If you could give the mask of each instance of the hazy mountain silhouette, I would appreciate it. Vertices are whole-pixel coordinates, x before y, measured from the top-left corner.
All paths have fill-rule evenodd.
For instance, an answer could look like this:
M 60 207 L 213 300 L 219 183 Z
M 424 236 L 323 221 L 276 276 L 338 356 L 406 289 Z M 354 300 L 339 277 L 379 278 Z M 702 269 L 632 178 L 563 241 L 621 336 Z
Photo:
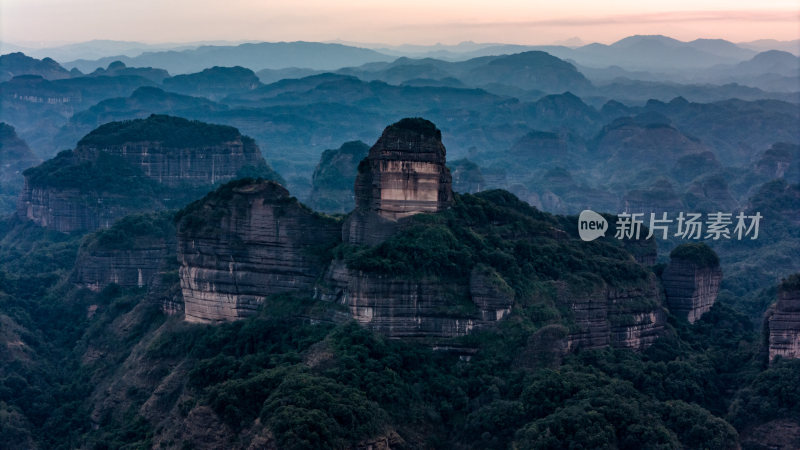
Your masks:
M 341 67 L 358 65 L 374 61 L 387 61 L 394 58 L 372 50 L 335 44 L 326 44 L 315 42 L 288 42 L 266 43 L 249 43 L 236 46 L 201 46 L 195 49 L 176 51 L 147 52 L 135 57 L 116 56 L 90 60 L 81 59 L 65 63 L 66 68 L 76 67 L 85 72 L 104 66 L 115 60 L 119 60 L 130 66 L 146 66 L 162 68 L 174 74 L 194 73 L 213 66 L 243 66 L 255 71 L 265 69 L 277 69 L 289 67 L 301 67 L 315 69 L 337 69 Z
M 14 77 L 20 75 L 38 75 L 48 79 L 57 79 L 68 78 L 72 75 L 66 69 L 50 58 L 45 58 L 41 60 L 29 57 L 22 53 L 17 52 L 0 56 L 0 82 L 9 80 Z

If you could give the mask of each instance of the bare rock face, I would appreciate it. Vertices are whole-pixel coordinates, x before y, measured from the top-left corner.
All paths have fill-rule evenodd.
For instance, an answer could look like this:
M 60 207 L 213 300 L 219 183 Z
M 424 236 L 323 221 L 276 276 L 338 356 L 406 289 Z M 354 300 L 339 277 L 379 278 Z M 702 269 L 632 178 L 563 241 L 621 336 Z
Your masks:
M 314 283 L 324 270 L 324 262 L 314 254 L 336 244 L 340 237 L 340 224 L 334 220 L 315 213 L 302 205 L 276 182 L 245 179 L 226 184 L 185 210 L 178 225 L 178 259 L 181 265 L 179 272 L 185 308 L 185 319 L 192 322 L 214 322 L 235 320 L 252 314 L 268 295 L 287 292 L 311 292 Z
M 779 356 L 786 358 L 800 358 L 800 274 L 794 274 L 781 284 L 778 293 L 778 298 L 768 322 L 769 328 L 769 357 L 770 361 Z
M 25 171 L 25 184 L 17 204 L 17 214 L 44 227 L 64 232 L 90 231 L 111 226 L 115 220 L 134 212 L 162 209 L 187 202 L 217 183 L 230 180 L 243 172 L 254 172 L 259 176 L 274 179 L 278 177 L 267 165 L 254 141 L 231 127 L 207 124 L 175 117 L 153 115 L 146 119 L 108 123 L 86 135 L 74 150 L 61 152 L 54 158 L 36 167 Z
M 391 337 L 413 338 L 422 337 L 446 338 L 462 336 L 501 319 L 510 312 L 514 299 L 513 292 L 496 272 L 489 268 L 479 267 L 472 271 L 468 285 L 451 282 L 443 282 L 439 278 L 413 279 L 370 274 L 350 269 L 341 261 L 334 261 L 328 270 L 323 282 L 316 290 L 318 297 L 323 300 L 336 302 L 347 306 L 352 316 L 364 326 Z
M 124 287 L 143 287 L 149 284 L 155 274 L 160 263 L 167 251 L 166 246 L 156 246 L 151 248 L 144 248 L 132 250 L 112 251 L 97 250 L 80 254 L 77 262 L 73 280 L 78 286 L 87 288 L 94 291 L 98 291 L 109 284 L 114 283 Z
M 694 323 L 706 312 L 710 310 L 716 300 L 722 276 L 717 256 L 706 245 L 702 244 L 684 244 L 677 247 L 671 254 L 671 260 L 661 277 L 666 293 L 668 307 L 673 314 L 686 318 L 690 323 Z
M 164 208 L 156 193 L 157 189 L 154 183 L 135 168 L 116 157 L 101 152 L 89 151 L 63 151 L 54 158 L 24 172 L 25 182 L 17 202 L 17 217 L 32 221 L 42 227 L 61 232 L 91 231 L 109 227 L 118 219 L 132 213 Z
M 145 287 L 151 285 L 155 277 L 165 264 L 165 258 L 175 258 L 175 231 L 170 213 L 154 213 L 142 215 L 131 215 L 121 220 L 108 230 L 99 231 L 88 237 L 80 248 L 71 280 L 78 286 L 98 291 L 112 283 L 125 287 Z
M 248 165 L 255 166 L 265 162 L 254 140 L 241 134 L 233 127 L 209 124 L 163 115 L 152 115 L 146 119 L 110 123 L 97 128 L 78 142 L 78 149 L 98 150 L 119 156 L 134 166 L 140 167 L 145 175 L 167 186 L 174 187 L 184 185 L 211 185 L 233 179 L 239 170 Z
M 426 212 L 433 213 L 448 207 L 453 202 L 451 174 L 445 164 L 446 151 L 441 141 L 441 133 L 434 124 L 424 119 L 404 119 L 387 127 L 368 155 L 359 165 L 355 185 L 356 209 L 343 228 L 343 239 L 349 243 L 374 245 L 382 241 L 397 228 L 398 221 L 415 214 Z
M 568 306 L 572 312 L 575 328 L 567 337 L 567 351 L 589 348 L 602 348 L 610 346 L 638 350 L 646 348 L 663 334 L 666 316 L 659 300 L 659 290 L 655 276 L 650 276 L 646 281 L 638 285 L 619 287 L 612 287 L 602 283 L 597 284 L 588 289 L 575 289 L 563 283 L 557 283 L 558 301 Z

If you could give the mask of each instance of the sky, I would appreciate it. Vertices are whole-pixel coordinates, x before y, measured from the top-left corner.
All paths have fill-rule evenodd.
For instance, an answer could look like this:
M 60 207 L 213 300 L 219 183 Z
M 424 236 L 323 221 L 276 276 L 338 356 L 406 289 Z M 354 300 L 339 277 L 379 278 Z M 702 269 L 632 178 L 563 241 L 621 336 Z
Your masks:
M 633 34 L 663 34 L 682 40 L 701 38 L 722 38 L 737 42 L 765 39 L 791 40 L 800 38 L 800 0 L 635 0 L 413 0 L 393 1 L 371 0 L 214 0 L 0 0 L 0 41 L 38 46 L 102 39 L 135 41 L 151 43 L 224 40 L 233 41 L 335 41 L 396 44 L 453 44 L 464 41 L 530 44 L 547 44 L 578 37 L 585 42 L 609 43 Z

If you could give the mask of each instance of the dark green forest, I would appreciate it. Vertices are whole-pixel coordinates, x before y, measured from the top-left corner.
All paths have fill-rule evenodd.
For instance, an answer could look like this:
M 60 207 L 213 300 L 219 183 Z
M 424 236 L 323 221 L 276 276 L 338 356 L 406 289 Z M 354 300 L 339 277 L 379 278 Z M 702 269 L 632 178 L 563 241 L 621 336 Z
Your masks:
M 231 445 L 258 427 L 268 428 L 276 448 L 349 448 L 379 437 L 392 441 L 392 448 L 703 448 L 716 449 L 759 448 L 741 439 L 755 424 L 800 415 L 797 387 L 800 362 L 779 360 L 768 366 L 762 329 L 732 307 L 734 298 L 724 297 L 695 325 L 670 316 L 666 334 L 644 352 L 620 349 L 586 350 L 561 356 L 536 346 L 531 337 L 566 333 L 564 312 L 537 302 L 518 304 L 509 318 L 488 329 L 455 340 L 452 344 L 478 349 L 470 356 L 433 351 L 427 342 L 388 339 L 351 322 L 308 321 L 317 312 L 337 306 L 300 296 L 273 295 L 257 316 L 224 325 L 195 325 L 163 314 L 142 289 L 124 290 L 113 284 L 99 292 L 75 289 L 65 280 L 82 240 L 121 247 L 151 233 L 163 233 L 163 219 L 135 216 L 88 237 L 50 233 L 26 223 L 4 222 L 5 239 L 28 244 L 0 246 L 0 330 L 7 340 L 20 341 L 19 347 L 0 349 L 0 431 L 9 448 L 152 448 L 158 429 L 139 413 L 156 385 L 171 373 L 182 374 L 180 386 L 157 406 L 184 416 L 201 404 L 213 410 L 230 433 Z M 612 240 L 580 245 L 554 241 L 547 235 L 570 220 L 541 212 L 500 190 L 476 195 L 459 195 L 453 208 L 440 214 L 415 216 L 415 224 L 379 246 L 368 248 L 341 246 L 328 251 L 365 270 L 420 276 L 460 277 L 473 266 L 492 267 L 522 299 L 546 281 L 592 272 L 610 284 L 647 277 L 648 269 L 634 263 L 614 265 L 625 245 Z M 92 413 L 98 387 L 121 375 L 118 368 L 132 362 L 147 373 L 148 384 L 129 383 L 114 414 L 98 417 Z M 192 448 L 192 442 L 157 442 L 159 446 Z M 571 251 L 548 253 L 548 241 L 552 247 Z M 225 196 L 227 185 L 214 195 Z

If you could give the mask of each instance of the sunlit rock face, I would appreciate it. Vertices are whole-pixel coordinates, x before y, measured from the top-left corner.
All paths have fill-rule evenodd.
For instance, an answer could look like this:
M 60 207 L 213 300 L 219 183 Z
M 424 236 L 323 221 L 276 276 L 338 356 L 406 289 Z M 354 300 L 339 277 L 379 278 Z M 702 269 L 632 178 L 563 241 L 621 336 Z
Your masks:
M 668 307 L 673 314 L 684 317 L 691 323 L 697 321 L 703 314 L 711 309 L 717 297 L 722 276 L 722 272 L 718 264 L 709 266 L 685 259 L 673 257 L 662 275 L 662 280 L 666 293 Z
M 360 163 L 355 185 L 356 209 L 344 227 L 343 239 L 349 243 L 373 245 L 379 243 L 396 230 L 398 221 L 418 213 L 432 213 L 447 208 L 453 202 L 451 174 L 446 166 L 446 150 L 441 141 L 441 133 L 432 122 L 416 118 L 402 120 L 386 128 L 365 159 Z
M 227 184 L 187 210 L 181 218 L 178 227 L 178 259 L 181 265 L 179 270 L 186 320 L 193 322 L 217 322 L 234 320 L 252 315 L 268 295 L 289 292 L 311 292 L 313 284 L 324 270 L 324 262 L 316 255 L 340 241 L 340 223 L 311 211 L 289 195 L 288 191 L 275 182 L 244 180 Z
M 777 302 L 772 309 L 771 315 L 768 320 L 769 332 L 769 357 L 771 361 L 779 356 L 785 358 L 800 358 L 800 275 L 791 276 L 788 282 L 784 282 L 779 289 Z

